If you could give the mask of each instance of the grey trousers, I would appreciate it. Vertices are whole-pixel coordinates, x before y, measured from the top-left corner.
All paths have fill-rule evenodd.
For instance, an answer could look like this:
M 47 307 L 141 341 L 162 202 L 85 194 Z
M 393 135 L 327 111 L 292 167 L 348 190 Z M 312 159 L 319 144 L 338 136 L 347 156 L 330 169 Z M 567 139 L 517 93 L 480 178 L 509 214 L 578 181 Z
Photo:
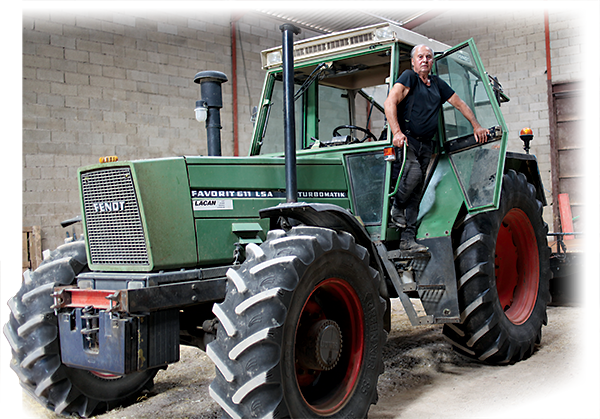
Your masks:
M 401 233 L 401 240 L 414 239 L 416 234 L 416 226 L 424 179 L 428 165 L 432 155 L 434 145 L 432 141 L 419 141 L 407 135 L 408 141 L 406 149 L 407 151 L 405 168 L 397 192 L 394 197 L 393 205 L 400 209 L 404 209 L 407 226 Z M 402 159 L 398 159 L 393 166 L 392 178 L 397 179 L 402 163 Z

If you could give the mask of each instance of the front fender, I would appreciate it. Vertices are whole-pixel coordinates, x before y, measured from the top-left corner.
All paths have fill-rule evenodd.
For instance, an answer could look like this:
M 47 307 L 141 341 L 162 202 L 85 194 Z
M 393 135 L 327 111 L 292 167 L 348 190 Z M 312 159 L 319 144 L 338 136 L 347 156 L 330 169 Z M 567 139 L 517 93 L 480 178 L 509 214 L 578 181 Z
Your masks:
M 309 226 L 315 226 L 328 228 L 338 231 L 344 231 L 354 236 L 356 242 L 365 248 L 370 254 L 371 265 L 378 269 L 382 275 L 384 271 L 379 256 L 369 234 L 363 225 L 347 210 L 336 205 L 330 204 L 296 202 L 298 203 L 283 203 L 273 207 L 265 208 L 259 211 L 260 218 L 270 218 L 273 226 L 279 217 L 291 218 Z

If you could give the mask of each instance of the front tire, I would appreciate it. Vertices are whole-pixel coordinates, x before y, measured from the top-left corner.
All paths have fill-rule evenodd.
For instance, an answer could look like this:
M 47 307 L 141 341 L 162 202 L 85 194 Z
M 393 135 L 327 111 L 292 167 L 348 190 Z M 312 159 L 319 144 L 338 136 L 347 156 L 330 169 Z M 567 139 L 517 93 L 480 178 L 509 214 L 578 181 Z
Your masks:
M 11 367 L 18 376 L 22 387 L 43 405 L 57 413 L 66 415 L 73 414 L 86 417 L 96 412 L 112 408 L 131 402 L 142 390 L 151 388 L 157 369 L 121 376 L 114 376 L 68 367 L 61 363 L 58 327 L 56 315 L 51 307 L 53 303 L 52 293 L 54 286 L 72 284 L 77 274 L 87 268 L 85 244 L 82 240 L 60 246 L 33 273 L 27 272 L 21 288 L 15 296 L 8 301 L 11 312 L 10 318 L 4 328 L 4 333 L 12 349 Z
M 458 295 L 461 314 L 461 323 L 444 325 L 443 333 L 458 352 L 491 364 L 513 363 L 529 357 L 540 342 L 542 325 L 547 325 L 546 307 L 550 300 L 549 285 L 550 274 L 549 263 L 550 250 L 547 244 L 547 227 L 542 218 L 542 205 L 535 197 L 535 189 L 522 174 L 511 170 L 504 176 L 499 210 L 468 216 L 454 232 L 455 262 L 458 280 Z
M 213 309 L 220 322 L 216 340 L 208 346 L 207 353 L 216 365 L 217 376 L 210 387 L 211 396 L 220 404 L 227 416 L 238 418 L 263 417 L 283 417 L 312 418 L 356 416 L 365 418 L 370 407 L 377 399 L 377 379 L 383 371 L 382 350 L 386 337 L 383 325 L 385 302 L 379 295 L 379 273 L 369 266 L 369 253 L 356 243 L 351 235 L 322 228 L 301 226 L 288 231 L 278 230 L 270 232 L 268 239 L 262 246 L 247 245 L 248 259 L 236 270 L 228 271 L 228 288 L 225 300 Z

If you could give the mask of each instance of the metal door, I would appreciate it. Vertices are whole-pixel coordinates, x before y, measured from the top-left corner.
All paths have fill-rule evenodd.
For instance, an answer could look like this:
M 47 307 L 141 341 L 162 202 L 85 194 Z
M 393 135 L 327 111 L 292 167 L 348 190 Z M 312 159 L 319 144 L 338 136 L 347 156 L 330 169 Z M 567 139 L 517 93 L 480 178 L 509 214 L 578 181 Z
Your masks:
M 479 123 L 486 128 L 497 127 L 497 136 L 483 145 L 475 141 L 471 124 L 460 112 L 448 103 L 444 104 L 442 113 L 443 125 L 439 133 L 464 197 L 469 212 L 477 212 L 498 207 L 506 149 L 507 129 L 489 78 L 485 72 L 473 40 L 470 39 L 436 58 L 435 69 L 437 75 L 451 86 L 456 93 L 473 111 Z

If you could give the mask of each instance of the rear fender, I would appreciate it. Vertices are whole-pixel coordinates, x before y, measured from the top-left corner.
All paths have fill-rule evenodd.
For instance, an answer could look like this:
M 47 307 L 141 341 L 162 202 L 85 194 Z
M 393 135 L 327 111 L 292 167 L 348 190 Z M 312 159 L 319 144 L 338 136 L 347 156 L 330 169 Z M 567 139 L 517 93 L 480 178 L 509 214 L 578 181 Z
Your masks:
M 544 189 L 538 165 L 537 159 L 535 155 L 510 152 L 506 152 L 506 160 L 504 172 L 506 173 L 511 169 L 524 174 L 527 178 L 528 182 L 536 187 L 536 199 L 540 201 L 544 207 L 548 204 L 545 196 Z

